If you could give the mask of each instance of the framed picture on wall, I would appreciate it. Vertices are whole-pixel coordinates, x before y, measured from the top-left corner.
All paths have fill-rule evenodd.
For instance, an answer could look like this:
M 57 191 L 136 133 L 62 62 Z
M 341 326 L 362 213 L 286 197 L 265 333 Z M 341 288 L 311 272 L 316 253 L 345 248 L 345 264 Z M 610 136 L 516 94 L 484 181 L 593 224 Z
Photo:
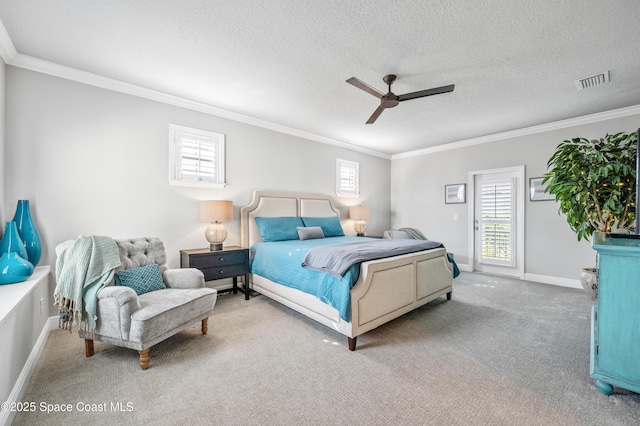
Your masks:
M 542 181 L 544 177 L 539 177 L 535 178 L 530 178 L 530 201 L 538 201 L 555 200 L 555 195 L 551 194 L 545 192 L 546 184 L 543 187 Z
M 445 185 L 445 203 L 450 204 L 465 203 L 466 201 L 465 197 L 466 189 L 466 184 L 452 184 L 450 185 Z

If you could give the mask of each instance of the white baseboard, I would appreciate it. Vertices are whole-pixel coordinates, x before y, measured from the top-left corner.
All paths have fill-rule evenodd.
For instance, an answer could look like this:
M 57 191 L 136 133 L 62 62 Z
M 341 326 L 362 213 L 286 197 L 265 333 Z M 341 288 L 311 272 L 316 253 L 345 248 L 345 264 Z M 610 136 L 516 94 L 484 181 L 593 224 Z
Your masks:
M 473 270 L 470 265 L 466 264 L 464 264 L 456 263 L 460 271 L 469 272 L 473 272 Z
M 572 279 L 528 273 L 524 273 L 524 280 L 529 281 L 560 286 L 565 287 L 581 289 L 583 288 L 579 279 Z M 473 268 L 467 264 L 457 264 L 458 268 L 462 271 L 467 272 L 473 272 Z
M 537 274 L 525 273 L 525 280 L 547 284 L 555 285 L 565 287 L 581 289 L 583 288 L 579 279 L 571 279 L 542 275 Z
M 50 317 L 44 324 L 43 328 L 18 378 L 15 383 L 9 396 L 6 402 L 19 402 L 21 401 L 29 381 L 46 343 L 50 331 L 58 326 L 58 317 Z M 15 418 L 16 412 L 6 411 L 0 411 L 0 425 L 7 426 L 11 424 Z

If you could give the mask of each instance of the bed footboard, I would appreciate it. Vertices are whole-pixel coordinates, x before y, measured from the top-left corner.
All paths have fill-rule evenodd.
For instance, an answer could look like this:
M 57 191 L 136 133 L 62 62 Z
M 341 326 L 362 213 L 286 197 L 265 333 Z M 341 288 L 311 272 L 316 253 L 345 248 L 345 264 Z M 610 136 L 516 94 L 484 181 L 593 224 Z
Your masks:
M 449 301 L 451 297 L 453 277 L 453 266 L 446 257 L 446 249 L 438 249 L 399 256 L 392 259 L 383 259 L 365 262 L 361 266 L 360 278 L 351 291 L 351 312 L 352 334 L 349 344 L 351 350 L 355 350 L 355 337 L 377 327 L 435 299 L 446 294 Z

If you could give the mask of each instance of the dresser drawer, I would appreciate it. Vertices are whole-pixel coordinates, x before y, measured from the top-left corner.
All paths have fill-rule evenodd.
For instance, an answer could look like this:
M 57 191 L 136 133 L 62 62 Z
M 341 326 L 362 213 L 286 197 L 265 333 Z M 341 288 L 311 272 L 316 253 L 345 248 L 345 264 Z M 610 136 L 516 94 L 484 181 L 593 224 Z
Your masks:
M 190 257 L 190 267 L 201 269 L 208 268 L 226 268 L 233 265 L 240 265 L 244 270 L 245 265 L 248 260 L 246 251 L 236 252 L 225 253 L 223 252 L 214 254 L 200 255 L 194 255 Z

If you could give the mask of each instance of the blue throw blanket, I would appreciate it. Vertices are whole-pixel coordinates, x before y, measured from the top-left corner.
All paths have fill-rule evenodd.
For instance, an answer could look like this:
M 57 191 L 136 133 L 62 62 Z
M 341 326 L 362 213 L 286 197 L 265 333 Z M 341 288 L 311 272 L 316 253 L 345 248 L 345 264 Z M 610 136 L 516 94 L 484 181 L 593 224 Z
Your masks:
M 341 279 L 349 268 L 358 263 L 426 250 L 443 247 L 441 243 L 428 240 L 404 239 L 384 239 L 382 240 L 369 240 L 360 242 L 340 244 L 334 246 L 320 247 L 309 250 L 303 259 L 302 266 L 308 269 L 326 273 Z
M 76 239 L 63 242 L 56 247 L 57 260 L 56 265 L 56 277 L 57 285 L 54 293 L 55 303 L 58 307 L 60 316 L 59 321 L 60 328 L 71 330 L 74 321 L 83 327 L 85 333 L 92 333 L 96 326 L 97 294 L 113 277 L 115 269 L 120 266 L 119 252 L 115 241 L 109 237 L 93 236 L 81 236 Z

